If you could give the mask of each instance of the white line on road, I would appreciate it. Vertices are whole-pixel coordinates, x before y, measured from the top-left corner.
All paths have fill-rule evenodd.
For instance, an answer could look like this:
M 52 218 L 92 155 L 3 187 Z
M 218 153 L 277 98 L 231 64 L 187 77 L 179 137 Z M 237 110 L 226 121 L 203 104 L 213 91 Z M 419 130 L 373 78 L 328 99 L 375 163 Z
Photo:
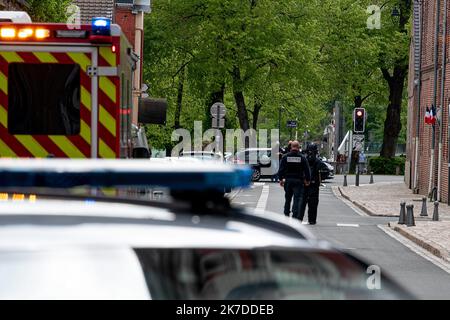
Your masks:
M 264 182 L 254 182 L 253 185 L 256 186 L 264 186 L 267 184 Z
M 360 227 L 359 224 L 351 224 L 337 223 L 337 226 L 340 227 L 353 227 L 358 228 Z
M 395 231 L 388 227 L 383 225 L 378 225 L 378 229 L 379 228 L 391 237 L 395 239 L 415 253 L 432 263 L 446 272 L 450 274 L 450 263 L 447 262 L 435 256 L 426 250 L 422 248 L 410 240 L 404 237 Z
M 269 196 L 270 187 L 268 185 L 264 185 L 259 200 L 255 209 L 255 213 L 262 214 L 263 214 L 266 208 Z

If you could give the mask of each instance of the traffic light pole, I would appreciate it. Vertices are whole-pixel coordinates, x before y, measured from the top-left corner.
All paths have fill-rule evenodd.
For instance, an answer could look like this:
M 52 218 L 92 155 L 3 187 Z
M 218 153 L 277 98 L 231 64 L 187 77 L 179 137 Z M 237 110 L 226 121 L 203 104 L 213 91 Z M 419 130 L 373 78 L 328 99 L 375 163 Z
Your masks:
M 351 164 L 352 155 L 353 143 L 353 132 L 351 129 L 349 132 L 348 147 L 348 151 L 347 168 L 347 174 L 351 173 L 350 172 Z

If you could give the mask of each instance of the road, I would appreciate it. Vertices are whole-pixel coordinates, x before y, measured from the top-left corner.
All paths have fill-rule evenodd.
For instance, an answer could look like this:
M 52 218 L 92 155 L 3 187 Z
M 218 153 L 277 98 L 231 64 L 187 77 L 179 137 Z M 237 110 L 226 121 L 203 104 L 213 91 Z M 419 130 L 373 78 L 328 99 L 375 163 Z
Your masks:
M 380 266 L 382 272 L 388 274 L 419 299 L 448 299 L 450 295 L 450 274 L 427 259 L 428 254 L 423 255 L 418 253 L 385 232 L 380 226 L 384 226 L 396 219 L 381 217 L 371 217 L 359 214 L 352 208 L 334 195 L 331 186 L 343 184 L 343 176 L 337 176 L 334 180 L 327 182 L 321 191 L 318 220 L 317 225 L 306 225 L 318 238 L 326 240 L 337 246 L 358 256 L 372 264 Z M 251 189 L 243 190 L 236 194 L 233 200 L 234 204 L 251 208 L 264 209 L 281 214 L 284 202 L 284 192 L 278 184 L 266 180 L 253 185 Z M 375 176 L 375 182 L 398 182 L 403 181 L 403 177 Z M 369 183 L 370 176 L 361 176 L 361 183 Z M 354 184 L 354 176 L 348 178 L 348 184 Z

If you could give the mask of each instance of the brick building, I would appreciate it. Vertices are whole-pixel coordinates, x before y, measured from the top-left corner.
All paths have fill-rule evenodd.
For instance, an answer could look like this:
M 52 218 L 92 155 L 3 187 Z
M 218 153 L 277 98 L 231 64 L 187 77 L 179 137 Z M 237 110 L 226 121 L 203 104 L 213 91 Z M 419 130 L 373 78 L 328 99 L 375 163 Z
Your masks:
M 410 65 L 408 87 L 407 161 L 405 174 L 407 185 L 417 193 L 428 195 L 434 190 L 437 199 L 450 203 L 449 190 L 449 154 L 448 114 L 450 99 L 450 66 L 448 49 L 450 49 L 450 0 L 414 0 L 413 27 L 410 56 Z M 437 109 L 438 123 L 434 126 L 425 124 L 425 118 L 426 108 L 434 105 Z
M 106 17 L 111 19 L 115 23 L 121 26 L 122 30 L 134 48 L 135 53 L 140 57 L 143 57 L 144 27 L 144 14 L 150 12 L 151 0 L 74 0 L 74 4 L 80 8 L 80 17 L 81 23 L 90 23 L 93 17 Z M 134 88 L 133 101 L 133 105 L 138 105 L 139 97 L 141 96 L 142 80 L 142 74 L 143 62 L 140 58 L 140 67 L 135 71 L 133 84 Z M 137 109 L 135 107 L 133 115 L 133 123 L 137 123 Z

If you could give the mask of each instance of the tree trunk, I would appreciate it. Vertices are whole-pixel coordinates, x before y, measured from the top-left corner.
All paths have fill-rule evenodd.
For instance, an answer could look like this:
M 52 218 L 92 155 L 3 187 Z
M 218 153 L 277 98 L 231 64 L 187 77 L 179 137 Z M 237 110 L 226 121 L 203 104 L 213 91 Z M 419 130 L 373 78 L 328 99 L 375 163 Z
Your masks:
M 212 92 L 207 102 L 205 107 L 206 119 L 207 122 L 206 127 L 210 128 L 212 121 L 212 117 L 210 111 L 211 108 L 214 103 L 218 103 L 218 102 L 222 103 L 224 102 L 225 84 L 223 83 L 218 91 L 216 91 Z
M 392 77 L 386 69 L 382 69 L 383 75 L 389 86 L 389 104 L 387 110 L 384 128 L 384 133 L 382 149 L 379 155 L 386 158 L 391 158 L 395 157 L 398 138 L 402 127 L 401 122 L 401 111 L 403 95 L 404 85 L 407 74 L 407 66 L 396 66 L 394 69 L 394 73 Z
M 359 96 L 355 96 L 354 99 L 354 107 L 357 108 L 361 108 L 363 101 L 362 97 L 360 96 L 362 95 L 357 95 Z
M 233 75 L 233 93 L 238 112 L 239 123 L 242 130 L 246 131 L 250 128 L 247 109 L 243 92 L 242 80 L 241 79 L 240 70 L 238 67 L 234 67 L 232 77 Z
M 397 143 L 400 131 L 401 131 L 401 111 L 404 86 L 406 77 L 407 77 L 409 65 L 409 57 L 399 57 L 393 66 L 393 73 L 391 76 L 387 67 L 382 67 L 381 70 L 384 78 L 388 84 L 389 88 L 389 104 L 387 110 L 385 123 L 382 149 L 379 156 L 390 158 L 395 157 Z M 412 0 L 402 0 L 398 2 L 400 7 L 400 17 L 397 31 L 405 34 L 406 38 L 408 31 L 408 24 L 412 11 Z M 383 62 L 381 65 L 386 66 Z
M 180 126 L 180 120 L 182 108 L 183 96 L 184 88 L 185 72 L 185 68 L 184 68 L 180 71 L 179 78 L 178 88 L 177 99 L 177 106 L 175 111 L 174 122 L 174 128 L 179 130 Z
M 257 130 L 257 128 L 259 117 L 260 111 L 262 107 L 262 103 L 257 100 L 255 100 L 253 112 L 253 118 L 252 125 L 253 129 Z

